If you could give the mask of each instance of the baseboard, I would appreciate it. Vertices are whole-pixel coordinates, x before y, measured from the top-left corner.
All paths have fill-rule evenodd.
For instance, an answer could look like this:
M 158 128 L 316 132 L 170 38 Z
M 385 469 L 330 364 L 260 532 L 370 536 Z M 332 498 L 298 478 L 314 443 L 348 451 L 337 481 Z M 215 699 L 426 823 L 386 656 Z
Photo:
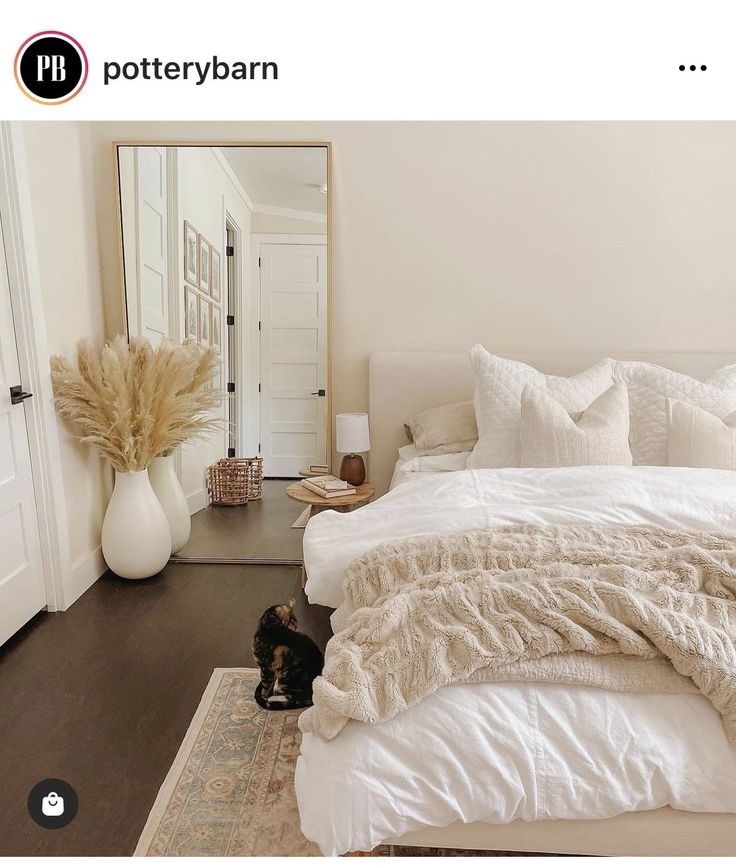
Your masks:
M 206 507 L 208 503 L 207 489 L 203 488 L 186 496 L 190 515 L 192 515 Z
M 63 593 L 64 611 L 68 608 L 84 594 L 99 578 L 108 569 L 103 556 L 101 546 L 98 547 L 76 560 L 70 570 L 69 574 L 65 576 L 63 583 Z

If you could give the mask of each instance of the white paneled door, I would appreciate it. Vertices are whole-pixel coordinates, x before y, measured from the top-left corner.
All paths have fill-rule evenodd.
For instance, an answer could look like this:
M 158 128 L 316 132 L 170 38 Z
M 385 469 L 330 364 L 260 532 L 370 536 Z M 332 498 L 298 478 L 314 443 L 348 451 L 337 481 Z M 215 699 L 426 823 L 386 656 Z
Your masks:
M 264 461 L 264 475 L 272 477 L 297 477 L 301 469 L 327 462 L 326 446 L 327 402 L 327 256 L 326 245 L 264 243 L 260 245 L 261 321 L 261 370 L 260 453 Z
M 21 383 L 4 248 L 0 232 L 0 644 L 2 644 L 47 603 L 42 568 L 39 535 L 31 469 L 24 400 L 14 403 L 9 389 Z
M 167 244 L 167 172 L 166 147 L 137 147 L 136 152 L 136 210 L 138 259 L 137 264 L 137 275 L 139 290 L 137 294 L 140 335 L 147 338 L 155 347 L 171 333 L 168 305 Z

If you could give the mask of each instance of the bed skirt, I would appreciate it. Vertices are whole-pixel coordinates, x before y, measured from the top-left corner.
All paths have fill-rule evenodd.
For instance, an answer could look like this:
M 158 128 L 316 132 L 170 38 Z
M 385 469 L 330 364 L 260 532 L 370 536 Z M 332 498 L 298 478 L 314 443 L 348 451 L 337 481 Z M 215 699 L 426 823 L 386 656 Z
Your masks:
M 413 846 L 609 856 L 732 856 L 736 854 L 736 814 L 687 812 L 665 807 L 655 810 L 625 813 L 614 818 L 593 820 L 550 820 L 530 822 L 516 821 L 508 824 L 456 823 L 444 828 L 428 828 L 410 833 L 386 843 Z

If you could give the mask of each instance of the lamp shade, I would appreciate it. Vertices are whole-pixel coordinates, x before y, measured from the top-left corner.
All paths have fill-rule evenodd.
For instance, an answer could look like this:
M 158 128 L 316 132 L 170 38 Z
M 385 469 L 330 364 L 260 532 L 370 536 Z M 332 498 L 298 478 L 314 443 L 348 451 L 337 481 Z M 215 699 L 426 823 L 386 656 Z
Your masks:
M 368 414 L 364 413 L 345 413 L 336 415 L 336 449 L 338 453 L 347 454 L 365 452 L 370 451 L 369 426 Z

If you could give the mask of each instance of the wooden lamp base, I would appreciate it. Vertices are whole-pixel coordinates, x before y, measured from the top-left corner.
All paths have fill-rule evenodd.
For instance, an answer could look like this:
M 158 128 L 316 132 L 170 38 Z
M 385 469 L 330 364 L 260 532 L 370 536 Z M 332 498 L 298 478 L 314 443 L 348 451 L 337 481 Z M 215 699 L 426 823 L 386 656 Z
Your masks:
M 340 479 L 345 481 L 357 488 L 365 482 L 366 474 L 365 466 L 362 456 L 355 454 L 346 454 L 342 460 L 340 470 Z

